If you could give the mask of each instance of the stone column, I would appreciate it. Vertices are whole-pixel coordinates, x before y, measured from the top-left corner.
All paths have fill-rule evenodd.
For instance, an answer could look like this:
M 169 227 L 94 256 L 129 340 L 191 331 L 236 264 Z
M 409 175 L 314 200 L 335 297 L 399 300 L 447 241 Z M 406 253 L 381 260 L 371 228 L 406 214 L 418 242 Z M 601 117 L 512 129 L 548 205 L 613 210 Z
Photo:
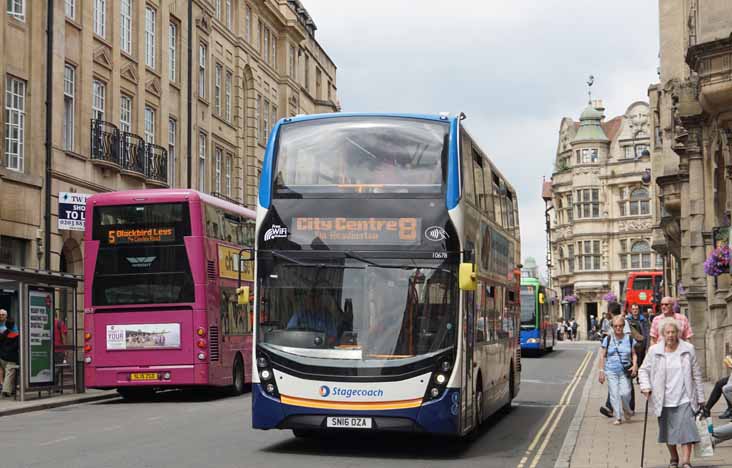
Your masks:
M 705 337 L 707 325 L 707 284 L 703 266 L 706 256 L 703 236 L 705 205 L 705 180 L 703 164 L 703 155 L 701 143 L 702 127 L 701 119 L 695 116 L 682 119 L 685 128 L 688 132 L 688 138 L 676 146 L 675 150 L 680 156 L 679 172 L 689 177 L 682 177 L 681 197 L 682 195 L 680 224 L 681 222 L 681 248 L 682 280 L 686 293 L 682 298 L 682 307 L 686 306 L 688 316 L 695 335 L 692 339 L 701 369 L 706 372 L 706 354 Z

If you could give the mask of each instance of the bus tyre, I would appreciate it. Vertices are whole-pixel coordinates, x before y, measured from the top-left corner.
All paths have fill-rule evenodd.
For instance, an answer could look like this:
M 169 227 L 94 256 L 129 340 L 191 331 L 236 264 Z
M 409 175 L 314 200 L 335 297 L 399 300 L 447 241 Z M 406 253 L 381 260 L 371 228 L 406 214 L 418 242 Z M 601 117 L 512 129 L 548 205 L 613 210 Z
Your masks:
M 244 386 L 245 388 L 244 379 L 245 381 L 243 361 L 239 355 L 236 356 L 233 368 L 231 392 L 235 395 L 240 395 L 244 393 Z
M 155 393 L 152 388 L 136 387 L 122 387 L 117 389 L 117 391 L 123 399 L 130 401 L 141 401 L 146 400 L 152 397 Z

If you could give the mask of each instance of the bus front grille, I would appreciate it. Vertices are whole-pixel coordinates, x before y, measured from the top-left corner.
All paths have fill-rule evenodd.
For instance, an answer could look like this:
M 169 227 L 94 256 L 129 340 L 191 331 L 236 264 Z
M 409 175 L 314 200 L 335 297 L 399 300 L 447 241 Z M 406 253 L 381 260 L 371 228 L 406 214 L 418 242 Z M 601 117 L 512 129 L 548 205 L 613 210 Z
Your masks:
M 209 332 L 210 348 L 210 361 L 219 361 L 219 330 L 217 326 L 210 326 Z

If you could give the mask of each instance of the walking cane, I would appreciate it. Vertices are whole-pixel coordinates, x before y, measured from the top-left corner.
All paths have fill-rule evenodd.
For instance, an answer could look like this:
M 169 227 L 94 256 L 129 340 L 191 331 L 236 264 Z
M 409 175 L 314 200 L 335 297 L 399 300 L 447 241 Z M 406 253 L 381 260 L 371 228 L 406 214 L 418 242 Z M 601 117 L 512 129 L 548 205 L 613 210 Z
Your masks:
M 646 442 L 646 433 L 648 417 L 648 408 L 649 398 L 647 397 L 645 405 L 644 418 L 644 423 L 642 443 L 642 450 L 641 455 L 640 468 L 643 468 L 644 464 L 645 440 Z

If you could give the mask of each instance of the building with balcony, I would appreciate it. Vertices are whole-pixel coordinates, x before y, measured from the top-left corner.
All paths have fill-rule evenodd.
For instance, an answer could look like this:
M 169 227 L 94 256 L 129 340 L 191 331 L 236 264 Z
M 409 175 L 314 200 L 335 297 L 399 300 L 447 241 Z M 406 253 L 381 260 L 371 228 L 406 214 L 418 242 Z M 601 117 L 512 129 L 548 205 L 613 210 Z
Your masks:
M 723 375 L 722 356 L 732 353 L 732 285 L 728 273 L 715 278 L 705 275 L 704 262 L 714 246 L 729 240 L 730 210 L 732 206 L 732 59 L 732 3 L 725 0 L 659 0 L 660 48 L 659 82 L 650 86 L 648 92 L 651 108 L 651 125 L 654 137 L 651 145 L 653 178 L 658 190 L 660 209 L 654 216 L 653 248 L 668 258 L 676 267 L 670 270 L 667 293 L 678 296 L 684 313 L 688 316 L 695 334 L 693 340 L 701 364 L 708 377 L 717 378 Z
M 635 102 L 621 115 L 606 121 L 602 101 L 593 101 L 582 111 L 578 122 L 568 117 L 561 120 L 552 182 L 544 182 L 542 193 L 549 215 L 549 269 L 552 287 L 561 295 L 564 318 L 576 317 L 581 335 L 585 338 L 591 315 L 597 317 L 606 312 L 607 304 L 602 297 L 612 291 L 619 298 L 624 297 L 626 277 L 630 271 L 658 269 L 663 258 L 651 251 L 652 216 L 656 211 L 654 187 L 647 183 L 647 172 L 650 168 L 648 106 L 646 102 Z
M 0 18 L 1 68 L 0 117 L 0 264 L 81 274 L 83 232 L 57 228 L 59 192 L 87 194 L 114 190 L 174 187 L 194 188 L 251 208 L 256 205 L 257 188 L 265 146 L 272 127 L 280 117 L 338 111 L 336 66 L 315 38 L 316 25 L 299 0 L 63 0 L 45 1 L 15 0 L 2 3 L 6 10 Z M 18 310 L 18 292 L 0 291 L 0 307 Z
M 48 2 L 16 0 L 7 3 L 0 25 L 0 40 L 5 45 L 0 60 L 2 80 L 0 133 L 4 151 L 0 160 L 0 263 L 43 268 L 47 250 L 51 254 L 48 269 L 80 273 L 82 232 L 57 230 L 58 192 L 90 193 L 137 188 L 192 187 L 249 207 L 255 207 L 259 172 L 269 132 L 280 117 L 338 111 L 335 64 L 315 39 L 316 25 L 299 0 L 57 0 L 53 2 L 51 81 L 47 88 Z M 50 165 L 46 167 L 46 98 L 50 99 Z M 48 209 L 50 217 L 50 245 L 43 245 L 47 238 L 44 220 Z M 47 185 L 52 195 L 47 207 L 44 198 Z M 192 17 L 190 33 L 188 27 L 189 3 Z

